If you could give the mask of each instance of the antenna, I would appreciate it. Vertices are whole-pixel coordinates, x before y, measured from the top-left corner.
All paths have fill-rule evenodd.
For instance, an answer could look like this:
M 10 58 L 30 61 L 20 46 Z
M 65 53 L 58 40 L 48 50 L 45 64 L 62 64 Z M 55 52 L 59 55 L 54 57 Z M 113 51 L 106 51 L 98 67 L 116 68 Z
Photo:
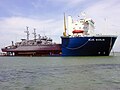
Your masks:
M 40 34 L 39 33 L 38 36 L 40 40 L 41 38 Z
M 12 46 L 14 46 L 14 42 L 12 40 Z
M 87 17 L 85 12 L 81 12 L 81 14 L 84 18 L 85 20 Z
M 36 32 L 36 28 L 34 28 L 34 32 L 32 33 L 34 36 L 34 40 L 36 40 L 36 35 L 37 37 Z
M 29 34 L 30 36 L 28 29 L 30 27 L 26 26 L 27 30 L 25 32 L 27 35 L 27 40 L 29 40 Z

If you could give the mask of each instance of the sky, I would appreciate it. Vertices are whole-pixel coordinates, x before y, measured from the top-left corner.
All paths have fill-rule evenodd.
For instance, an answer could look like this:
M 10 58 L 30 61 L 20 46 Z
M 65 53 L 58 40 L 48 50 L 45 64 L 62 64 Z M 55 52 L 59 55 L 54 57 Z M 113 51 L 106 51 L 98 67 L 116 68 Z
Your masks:
M 26 31 L 26 26 L 30 27 L 29 28 L 30 36 L 31 40 L 33 37 L 33 29 L 36 28 L 36 32 L 42 36 L 46 35 L 52 38 L 54 42 L 60 43 L 61 41 L 60 35 L 61 37 L 64 29 L 63 24 L 63 17 L 64 11 L 66 14 L 66 18 L 69 14 L 70 15 L 76 20 L 81 13 L 81 12 L 85 12 L 87 16 L 88 17 L 92 18 L 95 22 L 95 32 L 100 34 L 102 33 L 112 35 L 117 35 L 118 37 L 113 49 L 115 51 L 120 51 L 120 5 L 120 0 L 0 0 L 0 44 L 0 48 L 10 45 L 11 45 L 11 41 L 17 42 L 24 38 L 26 38 L 26 34 L 23 32 Z

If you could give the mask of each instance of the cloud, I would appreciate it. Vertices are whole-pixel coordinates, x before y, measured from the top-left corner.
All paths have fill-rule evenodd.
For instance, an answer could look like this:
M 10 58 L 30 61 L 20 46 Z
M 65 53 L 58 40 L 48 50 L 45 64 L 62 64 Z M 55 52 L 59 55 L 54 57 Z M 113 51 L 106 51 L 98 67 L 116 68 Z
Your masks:
M 57 21 L 53 19 L 45 20 L 36 19 L 32 18 L 20 17 L 7 17 L 9 18 L 2 19 L 0 22 L 1 25 L 0 26 L 2 28 L 13 28 L 14 29 L 23 27 L 27 26 L 39 28 L 46 28 L 44 27 L 52 28 L 52 26 L 57 26 L 55 24 L 60 22 L 58 21 L 57 23 Z
M 92 6 L 88 8 L 85 10 L 83 11 L 86 12 L 89 16 L 93 17 L 96 22 L 96 26 L 97 24 L 96 28 L 103 32 L 105 27 L 105 23 L 107 23 L 107 27 L 108 29 L 112 28 L 113 25 L 112 24 L 120 25 L 119 23 L 120 19 L 119 17 L 120 13 L 119 9 L 117 8 L 120 8 L 120 4 L 117 3 L 118 0 L 113 0 L 109 1 L 111 0 L 105 0 L 107 1 L 101 0 L 103 1 L 100 1 L 96 3 Z M 107 33 L 111 33 L 114 30 L 110 30 L 108 31 L 107 32 Z M 106 22 L 105 20 L 106 18 Z M 114 28 L 116 28 L 115 26 Z
M 64 2 L 71 3 L 75 4 L 86 0 L 49 0 L 47 1 L 59 2 Z
M 51 3 L 55 3 L 52 5 L 56 5 L 59 6 L 60 4 L 61 8 L 66 9 L 64 8 L 68 9 L 73 8 L 80 5 L 81 3 L 82 5 L 82 2 L 86 1 L 84 0 L 47 0 Z
M 35 1 L 34 1 L 30 4 L 34 5 L 32 6 L 35 7 L 36 9 L 39 8 L 51 7 L 49 8 L 53 7 L 61 7 L 61 9 L 67 8 L 71 8 L 76 7 L 76 6 L 84 1 L 87 1 L 85 0 L 47 0 L 43 1 L 41 0 L 37 0 Z M 55 9 L 56 8 L 54 8 L 54 9 Z

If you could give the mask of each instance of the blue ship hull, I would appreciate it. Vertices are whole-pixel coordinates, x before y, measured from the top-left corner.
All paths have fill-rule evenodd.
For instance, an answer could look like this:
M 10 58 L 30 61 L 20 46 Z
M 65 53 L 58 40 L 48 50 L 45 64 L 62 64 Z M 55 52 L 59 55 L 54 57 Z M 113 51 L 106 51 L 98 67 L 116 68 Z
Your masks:
M 111 50 L 114 44 L 117 37 L 118 36 L 91 36 L 89 37 L 61 37 L 62 39 L 62 56 L 109 56 Z

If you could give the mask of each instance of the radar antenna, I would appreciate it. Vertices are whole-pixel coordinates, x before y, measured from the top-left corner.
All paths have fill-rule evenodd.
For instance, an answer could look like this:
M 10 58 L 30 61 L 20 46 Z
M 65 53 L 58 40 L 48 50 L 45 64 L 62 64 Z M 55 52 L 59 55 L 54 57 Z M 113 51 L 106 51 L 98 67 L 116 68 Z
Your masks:
M 25 32 L 27 35 L 27 42 L 29 39 L 29 34 L 30 36 L 28 28 L 30 27 L 26 26 L 27 30 Z
M 41 38 L 40 34 L 39 33 L 38 36 L 40 40 Z
M 81 14 L 84 18 L 85 20 L 87 17 L 87 16 L 85 12 L 81 12 Z
M 34 36 L 34 40 L 36 40 L 36 35 L 37 37 L 36 32 L 36 28 L 34 28 L 34 32 L 32 33 Z

